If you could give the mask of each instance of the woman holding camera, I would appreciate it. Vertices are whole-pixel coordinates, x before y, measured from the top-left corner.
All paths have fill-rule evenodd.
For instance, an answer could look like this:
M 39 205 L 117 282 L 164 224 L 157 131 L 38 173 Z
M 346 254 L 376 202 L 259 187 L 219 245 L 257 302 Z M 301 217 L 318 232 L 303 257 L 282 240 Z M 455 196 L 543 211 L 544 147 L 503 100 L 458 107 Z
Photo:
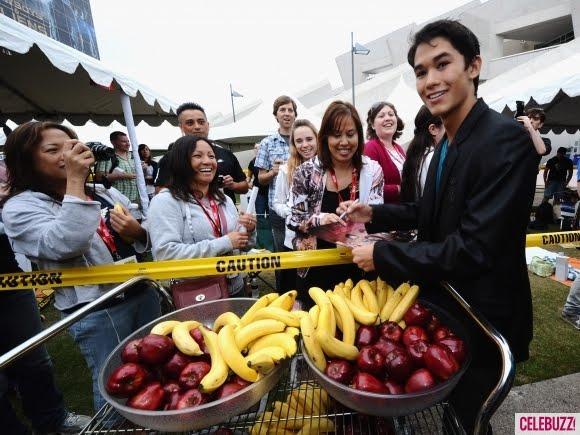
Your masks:
M 69 127 L 49 122 L 30 122 L 20 126 L 11 133 L 5 144 L 6 160 L 9 176 L 9 196 L 2 213 L 6 234 L 10 238 L 15 252 L 23 254 L 38 268 L 47 270 L 112 264 L 135 250 L 143 251 L 147 236 L 140 224 L 123 208 L 123 213 L 110 210 L 117 200 L 129 205 L 129 200 L 114 189 L 106 190 L 100 187 L 95 190 L 86 187 L 85 183 L 94 158 L 88 147 L 77 139 L 76 135 Z M 153 289 L 147 288 L 141 291 L 128 292 L 123 298 L 115 298 L 70 327 L 69 331 L 80 348 L 92 373 L 94 405 L 97 411 L 105 403 L 98 390 L 98 374 L 105 359 L 118 343 L 136 329 L 160 315 L 159 300 Z M 114 285 L 79 285 L 57 288 L 55 292 L 55 307 L 60 310 L 63 317 L 96 299 L 111 289 Z M 135 242 L 131 249 L 122 240 Z
M 175 143 L 169 156 L 168 167 L 171 175 L 168 185 L 153 198 L 149 210 L 148 223 L 152 246 L 153 257 L 157 260 L 200 258 L 228 255 L 236 251 L 249 249 L 255 242 L 256 217 L 248 214 L 239 214 L 232 200 L 219 189 L 216 175 L 217 165 L 215 149 L 206 139 L 190 135 L 179 138 Z M 244 283 L 240 274 L 228 275 L 228 291 L 230 296 L 243 296 Z

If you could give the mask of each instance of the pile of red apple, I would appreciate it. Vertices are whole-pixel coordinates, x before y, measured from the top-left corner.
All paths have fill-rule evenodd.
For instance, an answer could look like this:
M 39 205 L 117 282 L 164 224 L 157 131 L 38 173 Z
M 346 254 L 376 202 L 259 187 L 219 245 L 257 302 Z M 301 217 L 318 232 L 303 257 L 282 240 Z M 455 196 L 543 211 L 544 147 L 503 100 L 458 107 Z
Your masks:
M 197 341 L 205 355 L 192 357 L 184 354 L 177 350 L 171 338 L 163 335 L 151 334 L 143 338 L 130 341 L 123 350 L 121 356 L 122 364 L 113 371 L 106 382 L 106 390 L 111 395 L 120 398 L 127 398 L 126 406 L 144 410 L 174 410 L 194 407 L 208 402 L 226 397 L 246 387 L 249 383 L 235 375 L 211 395 L 203 393 L 198 389 L 201 379 L 210 371 L 211 361 L 201 334 L 197 328 L 190 331 L 191 336 Z
M 407 327 L 403 330 L 396 322 L 385 322 L 378 326 L 358 326 L 355 343 L 360 352 L 355 364 L 347 360 L 335 359 L 329 361 L 324 373 L 332 379 L 358 390 L 381 394 L 393 395 L 419 392 L 431 388 L 441 381 L 445 381 L 458 371 L 466 356 L 466 347 L 462 339 L 456 336 L 450 328 L 440 323 L 436 315 L 419 303 L 414 303 L 403 317 Z

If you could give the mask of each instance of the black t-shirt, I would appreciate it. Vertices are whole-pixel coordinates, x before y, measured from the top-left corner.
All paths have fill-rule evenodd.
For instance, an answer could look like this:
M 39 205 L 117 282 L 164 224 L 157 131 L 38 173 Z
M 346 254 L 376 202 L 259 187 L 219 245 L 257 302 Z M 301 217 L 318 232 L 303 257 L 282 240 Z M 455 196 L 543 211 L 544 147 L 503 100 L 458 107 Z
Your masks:
M 547 161 L 545 170 L 549 170 L 547 181 L 555 181 L 566 182 L 567 178 L 568 172 L 573 170 L 573 161 L 566 157 L 559 158 L 557 155 Z
M 15 258 L 15 256 L 8 238 L 5 234 L 0 234 L 0 273 L 14 273 L 22 271 L 19 266 Z
M 545 138 L 543 137 L 540 139 L 542 139 L 544 143 L 546 148 L 546 152 L 541 155 L 544 156 L 545 156 L 550 154 L 552 150 L 551 141 L 549 138 Z
M 253 158 L 250 162 L 248 166 L 248 168 L 253 175 L 253 185 L 259 188 L 258 193 L 259 195 L 266 196 L 267 198 L 269 186 L 267 185 L 261 185 L 259 182 L 258 174 L 260 169 L 255 166 L 255 158 Z
M 218 164 L 216 176 L 223 175 L 223 176 L 228 175 L 232 176 L 234 182 L 246 181 L 246 177 L 240 165 L 238 160 L 232 152 L 226 149 L 211 143 L 214 147 L 216 155 L 216 159 Z M 159 162 L 157 176 L 155 180 L 155 186 L 160 187 L 166 186 L 169 182 L 168 156 L 171 151 L 168 151 Z M 229 189 L 224 189 L 224 193 L 230 197 L 235 204 L 235 192 Z

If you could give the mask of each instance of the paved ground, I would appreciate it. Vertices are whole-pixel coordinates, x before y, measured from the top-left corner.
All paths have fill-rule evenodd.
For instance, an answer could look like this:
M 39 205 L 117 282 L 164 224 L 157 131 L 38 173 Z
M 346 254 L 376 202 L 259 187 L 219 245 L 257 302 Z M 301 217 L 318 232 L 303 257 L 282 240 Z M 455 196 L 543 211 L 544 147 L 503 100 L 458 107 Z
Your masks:
M 580 373 L 574 374 L 535 383 L 528 384 L 513 388 L 492 419 L 494 435 L 514 434 L 514 419 L 515 413 L 530 413 L 534 412 L 549 413 L 563 413 L 580 412 Z

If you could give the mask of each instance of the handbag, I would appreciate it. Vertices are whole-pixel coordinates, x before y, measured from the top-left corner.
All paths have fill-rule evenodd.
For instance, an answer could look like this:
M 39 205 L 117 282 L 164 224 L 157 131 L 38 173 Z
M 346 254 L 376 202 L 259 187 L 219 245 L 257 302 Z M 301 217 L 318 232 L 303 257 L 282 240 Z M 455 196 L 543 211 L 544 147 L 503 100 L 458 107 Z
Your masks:
M 542 277 L 548 277 L 555 273 L 555 263 L 544 258 L 541 258 L 537 256 L 534 256 L 531 261 L 529 268 L 530 271 L 535 274 Z
M 170 280 L 170 287 L 175 307 L 179 309 L 185 307 L 200 303 L 229 297 L 227 277 L 224 275 L 211 276 L 198 278 L 174 279 Z M 191 213 L 189 206 L 185 202 L 181 201 L 184 208 L 187 224 L 191 233 L 193 239 L 194 235 Z M 222 222 L 226 222 L 225 216 L 222 216 Z

